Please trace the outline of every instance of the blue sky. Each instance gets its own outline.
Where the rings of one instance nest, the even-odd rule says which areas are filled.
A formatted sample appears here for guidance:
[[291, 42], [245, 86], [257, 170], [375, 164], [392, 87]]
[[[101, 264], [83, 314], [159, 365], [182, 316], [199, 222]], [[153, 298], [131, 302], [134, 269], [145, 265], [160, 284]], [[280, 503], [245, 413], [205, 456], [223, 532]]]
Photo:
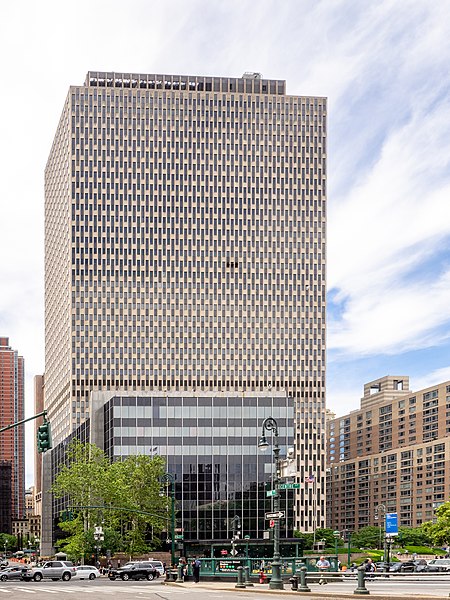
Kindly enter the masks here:
[[1, 40], [3, 91], [0, 97], [0, 144], [2, 185], [0, 207], [0, 334], [9, 336], [13, 346], [25, 356], [27, 372], [26, 398], [28, 415], [33, 411], [33, 375], [44, 371], [43, 270], [43, 174], [52, 139], [69, 85], [82, 83], [88, 70], [240, 76], [244, 71], [258, 71], [268, 78], [286, 78], [288, 93], [329, 97], [328, 124], [328, 406], [339, 415], [358, 407], [364, 383], [386, 374], [410, 375], [413, 390], [450, 378], [450, 244], [450, 3], [446, 0], [274, 0], [78, 0], [75, 4], [53, 0], [21, 0], [0, 4], [0, 19], [4, 26]]

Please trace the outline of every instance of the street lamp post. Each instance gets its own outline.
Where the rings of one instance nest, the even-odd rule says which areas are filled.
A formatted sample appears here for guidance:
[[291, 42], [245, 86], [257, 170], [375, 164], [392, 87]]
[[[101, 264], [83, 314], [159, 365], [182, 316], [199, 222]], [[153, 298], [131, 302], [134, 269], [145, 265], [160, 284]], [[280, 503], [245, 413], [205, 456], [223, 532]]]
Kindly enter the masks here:
[[[273, 447], [273, 453], [275, 470], [275, 474], [273, 480], [273, 505], [274, 513], [279, 513], [279, 492], [278, 488], [280, 472], [280, 450], [278, 442], [278, 426], [276, 420], [272, 417], [268, 417], [263, 421], [262, 428], [262, 433], [258, 443], [258, 448], [262, 451], [267, 450], [269, 445], [265, 436], [265, 431], [272, 431], [274, 436]], [[269, 589], [284, 589], [281, 574], [281, 567], [279, 543], [280, 541], [280, 534], [279, 517], [274, 520], [274, 550], [272, 564], [272, 576], [269, 585]]]
[[386, 507], [384, 504], [380, 504], [375, 507], [375, 511], [374, 520], [378, 520], [381, 516], [382, 520], [379, 527], [379, 547], [384, 550], [383, 561], [386, 562], [386, 546], [383, 542], [384, 538], [385, 521], [386, 513]]
[[36, 562], [39, 562], [40, 550], [40, 542], [41, 540], [37, 537], [35, 537], [36, 556]]
[[338, 541], [340, 537], [341, 536], [339, 531], [335, 530], [334, 532], [333, 530], [333, 535], [335, 542], [335, 552], [337, 558], [338, 556]]
[[175, 476], [170, 473], [165, 473], [161, 479], [163, 483], [170, 484], [171, 508], [171, 565], [175, 567]]

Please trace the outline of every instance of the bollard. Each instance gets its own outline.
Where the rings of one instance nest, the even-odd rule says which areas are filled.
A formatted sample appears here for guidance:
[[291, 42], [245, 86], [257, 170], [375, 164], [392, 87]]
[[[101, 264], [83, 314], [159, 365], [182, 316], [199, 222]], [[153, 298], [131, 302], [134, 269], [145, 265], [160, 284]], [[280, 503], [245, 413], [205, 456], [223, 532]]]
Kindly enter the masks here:
[[252, 587], [255, 585], [251, 582], [250, 577], [250, 568], [249, 566], [245, 566], [244, 569], [244, 574], [245, 578], [244, 583], [245, 587]]
[[306, 566], [302, 566], [300, 569], [300, 587], [298, 588], [298, 592], [309, 592], [311, 591], [309, 587], [307, 585], [306, 578], [307, 570]]
[[181, 563], [179, 563], [177, 569], [177, 577], [176, 582], [179, 583], [183, 583], [184, 581], [183, 575], [184, 565]]
[[293, 575], [289, 580], [289, 581], [291, 584], [291, 590], [293, 591], [297, 591], [298, 589], [298, 577], [297, 575]]
[[244, 588], [246, 587], [244, 583], [244, 570], [242, 566], [238, 566], [240, 567], [237, 567], [237, 582], [235, 586], [235, 588]]
[[358, 586], [354, 591], [353, 594], [364, 594], [366, 595], [370, 593], [367, 589], [365, 585], [365, 570], [364, 566], [361, 566], [357, 568]]

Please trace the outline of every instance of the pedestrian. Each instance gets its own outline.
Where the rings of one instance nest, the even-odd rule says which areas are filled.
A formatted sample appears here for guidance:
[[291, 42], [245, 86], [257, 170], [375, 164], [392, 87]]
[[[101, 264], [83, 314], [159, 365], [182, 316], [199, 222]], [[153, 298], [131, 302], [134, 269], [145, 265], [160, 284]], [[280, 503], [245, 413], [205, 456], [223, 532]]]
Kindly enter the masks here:
[[187, 575], [187, 562], [185, 558], [183, 557], [182, 556], [179, 560], [179, 565], [181, 565], [181, 574], [184, 580]]
[[376, 571], [376, 567], [372, 559], [368, 558], [364, 561], [364, 566], [366, 574], [370, 574], [366, 577], [370, 580], [373, 580], [374, 578], [372, 574]]
[[330, 562], [324, 557], [326, 556], [320, 556], [320, 559], [317, 561], [316, 566], [321, 574], [320, 576], [319, 583], [320, 585], [327, 584], [327, 581], [323, 574], [330, 568]]
[[193, 573], [194, 583], [199, 583], [200, 578], [200, 574], [201, 562], [197, 557], [194, 557], [194, 559], [192, 562], [192, 569]]

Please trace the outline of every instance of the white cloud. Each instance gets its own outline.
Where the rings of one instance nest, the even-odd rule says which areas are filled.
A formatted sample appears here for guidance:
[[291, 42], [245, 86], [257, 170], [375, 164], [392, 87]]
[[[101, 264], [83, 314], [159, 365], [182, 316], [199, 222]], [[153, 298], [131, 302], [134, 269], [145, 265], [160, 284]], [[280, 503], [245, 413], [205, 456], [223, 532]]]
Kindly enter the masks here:
[[82, 83], [87, 70], [239, 75], [248, 70], [260, 71], [267, 77], [286, 78], [288, 93], [329, 96], [329, 283], [345, 310], [330, 326], [330, 346], [349, 357], [353, 353], [396, 352], [405, 348], [435, 343], [448, 335], [446, 299], [449, 291], [448, 268], [444, 265], [429, 282], [420, 268], [440, 251], [450, 229], [449, 201], [450, 120], [447, 83], [450, 58], [450, 29], [447, 0], [428, 2], [424, 0], [332, 0], [302, 0], [158, 1], [79, 0], [75, 6], [54, 0], [0, 3], [0, 18], [3, 23], [0, 51], [8, 59], [3, 66], [4, 92], [0, 97], [0, 163], [3, 167], [0, 212], [0, 330], [25, 357], [27, 372], [27, 410], [31, 413], [33, 396], [32, 377], [43, 370], [43, 171], [68, 85]]
[[447, 367], [439, 368], [422, 377], [410, 377], [410, 387], [412, 391], [420, 390], [425, 389], [429, 387], [434, 386], [438, 383], [444, 382], [450, 380], [450, 366]]

